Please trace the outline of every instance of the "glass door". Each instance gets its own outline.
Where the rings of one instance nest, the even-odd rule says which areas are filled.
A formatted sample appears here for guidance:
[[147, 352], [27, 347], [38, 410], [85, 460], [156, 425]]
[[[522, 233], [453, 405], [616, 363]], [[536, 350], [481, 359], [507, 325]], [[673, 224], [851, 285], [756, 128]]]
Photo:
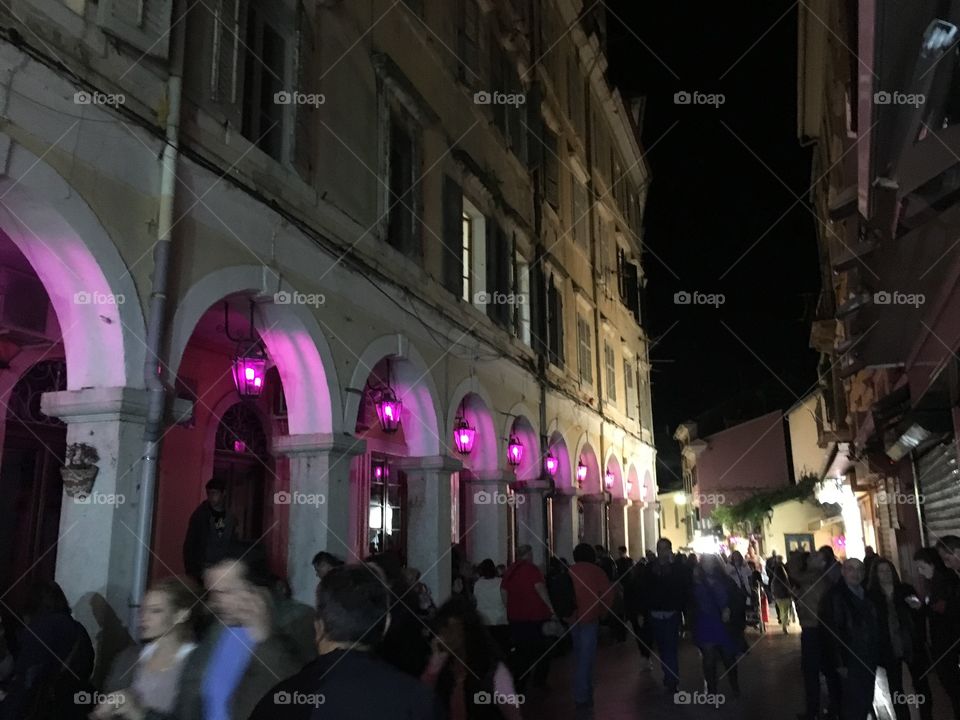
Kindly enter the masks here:
[[387, 457], [380, 456], [371, 456], [370, 493], [368, 507], [368, 549], [371, 554], [386, 552], [396, 554], [402, 562], [406, 562], [406, 474], [392, 467]]

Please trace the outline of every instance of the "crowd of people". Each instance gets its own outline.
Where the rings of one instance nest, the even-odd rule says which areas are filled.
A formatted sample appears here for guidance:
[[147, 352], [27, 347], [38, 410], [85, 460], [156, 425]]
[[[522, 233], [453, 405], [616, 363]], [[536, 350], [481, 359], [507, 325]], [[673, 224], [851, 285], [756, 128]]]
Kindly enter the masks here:
[[[747, 554], [678, 554], [664, 537], [636, 563], [621, 546], [614, 558], [604, 547], [582, 543], [574, 547], [572, 561], [552, 556], [541, 569], [530, 546], [520, 545], [509, 567], [488, 558], [473, 565], [456, 545], [451, 548], [451, 595], [438, 605], [416, 569], [404, 566], [399, 555], [387, 550], [350, 565], [326, 551], [317, 553], [312, 562], [318, 582], [313, 607], [295, 601], [285, 580], [269, 574], [263, 548], [222, 539], [229, 536], [229, 518], [217, 504], [218, 487], [209, 487], [214, 503], [198, 509], [183, 551], [191, 576], [165, 578], [152, 584], [140, 608], [139, 642], [115, 656], [99, 688], [92, 685], [95, 656], [89, 635], [73, 615], [62, 590], [54, 582], [38, 582], [22, 615], [0, 635], [0, 720], [74, 719], [185, 720], [427, 718], [520, 720], [527, 688], [549, 686], [553, 659], [571, 653], [571, 677], [562, 681], [577, 709], [592, 709], [597, 650], [602, 633], [618, 644], [633, 636], [640, 652], [639, 672], [652, 672], [658, 662], [667, 694], [680, 690], [680, 642], [687, 635], [699, 651], [706, 694], [740, 696], [738, 661], [749, 650], [744, 632], [753, 625], [763, 632], [767, 605], [772, 601], [784, 633], [796, 617], [802, 630], [800, 668], [806, 705], [800, 720], [821, 717], [863, 720], [881, 703], [899, 720], [908, 720], [912, 696], [924, 720], [934, 717], [929, 677], [937, 677], [957, 718], [960, 712], [960, 538], [950, 536], [915, 553], [917, 588], [901, 582], [894, 564], [868, 549], [866, 559], [838, 561], [830, 546], [762, 559], [752, 544]], [[904, 666], [909, 672], [914, 693], [905, 693]], [[874, 693], [879, 675], [890, 691]], [[821, 707], [821, 675], [827, 688], [825, 707]]]

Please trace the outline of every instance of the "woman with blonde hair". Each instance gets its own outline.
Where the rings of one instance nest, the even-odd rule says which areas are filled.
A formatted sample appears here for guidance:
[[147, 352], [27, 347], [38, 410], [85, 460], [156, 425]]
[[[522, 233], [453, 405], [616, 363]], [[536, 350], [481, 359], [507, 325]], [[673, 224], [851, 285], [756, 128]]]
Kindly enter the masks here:
[[189, 578], [169, 577], [155, 582], [145, 595], [141, 606], [139, 628], [144, 645], [129, 647], [114, 659], [110, 673], [104, 686], [105, 696], [91, 716], [96, 720], [104, 720], [115, 717], [130, 717], [133, 710], [135, 715], [151, 710], [166, 714], [173, 711], [185, 661], [196, 646], [193, 623], [193, 608], [199, 604], [200, 590]]

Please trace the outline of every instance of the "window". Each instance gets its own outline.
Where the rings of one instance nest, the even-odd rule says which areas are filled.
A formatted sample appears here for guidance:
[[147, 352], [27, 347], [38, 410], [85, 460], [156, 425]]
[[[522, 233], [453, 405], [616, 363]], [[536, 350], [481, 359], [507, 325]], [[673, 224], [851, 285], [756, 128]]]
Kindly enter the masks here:
[[457, 21], [457, 42], [459, 61], [459, 78], [472, 86], [480, 80], [480, 11], [476, 0], [460, 0], [460, 6]]
[[560, 167], [558, 141], [558, 136], [545, 126], [543, 133], [544, 150], [544, 193], [546, 201], [557, 211], [559, 207], [559, 189]]
[[411, 259], [419, 262], [421, 255], [419, 219], [419, 197], [417, 192], [419, 167], [419, 139], [412, 120], [400, 109], [391, 107], [389, 124], [388, 155], [389, 162], [388, 225], [388, 243]]
[[629, 360], [625, 359], [623, 364], [625, 381], [625, 397], [627, 417], [632, 420], [637, 420], [639, 416], [638, 401], [634, 364]]
[[564, 349], [563, 334], [564, 330], [563, 313], [563, 302], [562, 291], [558, 284], [557, 277], [548, 280], [547, 291], [547, 321], [548, 343], [548, 360], [554, 365], [560, 368], [564, 367]]
[[567, 56], [567, 113], [574, 127], [582, 138], [584, 131], [583, 113], [584, 111], [582, 94], [583, 90], [583, 81], [580, 76], [576, 56], [572, 53]]
[[462, 236], [462, 299], [470, 303], [472, 297], [471, 284], [471, 259], [472, 241], [473, 223], [472, 219], [468, 213], [462, 212], [461, 216]]
[[261, 9], [261, 4], [253, 3], [248, 8], [245, 45], [242, 135], [270, 156], [277, 160], [283, 160], [284, 114], [286, 105], [277, 101], [276, 97], [286, 89], [286, 60], [288, 52], [288, 45], [278, 22]]
[[578, 313], [577, 326], [578, 333], [579, 365], [579, 379], [583, 384], [593, 385], [592, 362], [592, 342], [591, 325], [584, 315]]
[[589, 248], [588, 240], [589, 221], [588, 192], [586, 186], [573, 176], [572, 181], [573, 188], [572, 219], [573, 235], [576, 245], [586, 252]]
[[616, 402], [617, 398], [616, 389], [616, 368], [614, 352], [612, 346], [605, 341], [604, 346], [605, 378], [607, 399], [611, 402]]
[[530, 283], [530, 267], [523, 256], [518, 253], [516, 259], [517, 288], [516, 292], [517, 322], [517, 336], [526, 346], [531, 346], [531, 306]]

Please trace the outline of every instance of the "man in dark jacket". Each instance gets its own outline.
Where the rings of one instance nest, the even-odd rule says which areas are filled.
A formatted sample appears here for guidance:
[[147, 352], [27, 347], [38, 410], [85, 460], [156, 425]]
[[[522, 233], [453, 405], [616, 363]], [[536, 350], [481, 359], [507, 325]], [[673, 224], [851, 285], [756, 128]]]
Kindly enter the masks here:
[[641, 604], [644, 613], [650, 620], [664, 675], [663, 683], [670, 694], [676, 693], [679, 682], [679, 669], [678, 650], [681, 615], [688, 602], [690, 591], [690, 576], [683, 564], [673, 563], [672, 542], [665, 537], [657, 541], [657, 560], [648, 564], [645, 569], [640, 590]]
[[191, 516], [183, 547], [183, 555], [184, 567], [187, 574], [200, 583], [204, 569], [215, 564], [224, 558], [236, 539], [236, 519], [227, 512], [225, 505], [225, 486], [220, 479], [211, 479], [205, 486], [207, 499], [197, 507]]
[[390, 623], [390, 599], [386, 579], [376, 566], [346, 565], [329, 572], [321, 582], [317, 593], [316, 638], [319, 657], [292, 677], [276, 685], [263, 697], [251, 716], [251, 720], [369, 720], [432, 720], [438, 716], [436, 702], [429, 687], [378, 658], [371, 649], [384, 635]]
[[867, 596], [862, 584], [864, 571], [862, 561], [848, 558], [842, 565], [843, 579], [832, 588], [824, 600], [825, 615], [823, 622], [829, 630], [831, 638], [831, 656], [833, 664], [841, 678], [841, 720], [863, 720], [872, 710], [876, 671], [880, 658], [880, 625], [876, 607]]

